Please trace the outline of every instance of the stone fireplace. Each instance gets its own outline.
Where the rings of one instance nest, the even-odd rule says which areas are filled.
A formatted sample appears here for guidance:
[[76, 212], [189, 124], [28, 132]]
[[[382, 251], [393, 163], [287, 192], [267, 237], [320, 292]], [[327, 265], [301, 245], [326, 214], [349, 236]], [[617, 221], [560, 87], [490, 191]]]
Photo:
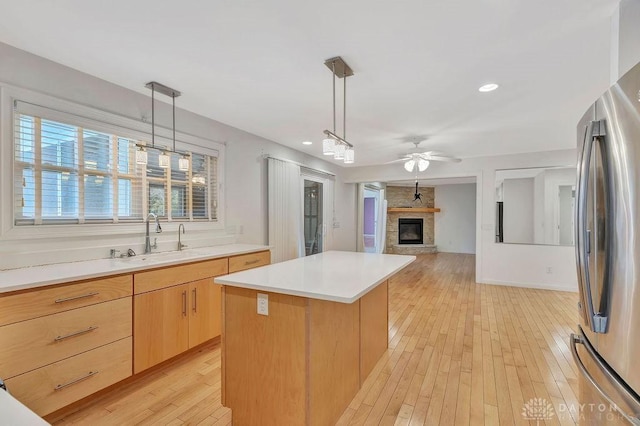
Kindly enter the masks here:
[[[425, 208], [435, 208], [434, 187], [419, 187], [418, 192], [422, 193], [422, 202], [414, 200], [415, 186], [395, 186], [387, 185], [386, 196], [389, 210], [387, 216], [387, 231], [385, 252], [396, 254], [421, 254], [438, 252], [434, 242], [434, 212], [424, 212]], [[422, 224], [417, 225], [418, 221]]]
[[423, 218], [398, 218], [398, 244], [423, 244], [424, 241], [423, 236]]

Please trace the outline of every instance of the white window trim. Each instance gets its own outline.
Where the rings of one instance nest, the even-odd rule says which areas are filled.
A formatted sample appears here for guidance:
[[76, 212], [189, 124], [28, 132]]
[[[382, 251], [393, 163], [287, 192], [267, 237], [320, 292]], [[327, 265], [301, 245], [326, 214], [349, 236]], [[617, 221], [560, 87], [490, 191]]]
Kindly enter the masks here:
[[[130, 118], [60, 99], [44, 94], [6, 84], [0, 83], [0, 241], [58, 238], [72, 236], [107, 236], [140, 234], [144, 229], [141, 223], [65, 224], [41, 226], [16, 226], [14, 222], [14, 152], [14, 101], [17, 100], [49, 108], [61, 116], [68, 114], [74, 117], [74, 123], [86, 121], [91, 126], [95, 127], [93, 120], [107, 124], [124, 130], [119, 136], [136, 138], [144, 140], [150, 139], [151, 125], [141, 119]], [[189, 228], [195, 230], [225, 230], [225, 143], [218, 142], [182, 132], [176, 131], [176, 150], [192, 150], [197, 153], [218, 157], [218, 190], [217, 221], [197, 221], [189, 222]], [[156, 146], [172, 146], [172, 129], [156, 125]]]

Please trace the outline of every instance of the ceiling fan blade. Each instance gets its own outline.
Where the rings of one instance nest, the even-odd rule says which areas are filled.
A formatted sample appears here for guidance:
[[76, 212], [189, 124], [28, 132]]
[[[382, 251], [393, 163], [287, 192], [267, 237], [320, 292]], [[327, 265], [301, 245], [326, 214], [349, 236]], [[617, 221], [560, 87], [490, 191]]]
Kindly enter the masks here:
[[400, 158], [402, 159], [398, 159], [390, 161], [383, 163], [384, 164], [390, 164], [394, 163], [405, 162], [411, 158]]
[[456, 163], [461, 162], [461, 159], [457, 158], [439, 155], [424, 155], [423, 158], [430, 161], [436, 161], [449, 162]]

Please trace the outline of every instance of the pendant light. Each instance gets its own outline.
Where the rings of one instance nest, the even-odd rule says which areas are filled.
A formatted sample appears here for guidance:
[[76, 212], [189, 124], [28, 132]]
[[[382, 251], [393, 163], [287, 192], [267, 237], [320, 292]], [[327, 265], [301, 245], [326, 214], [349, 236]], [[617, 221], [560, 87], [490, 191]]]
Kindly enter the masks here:
[[184, 171], [186, 171], [185, 172], [189, 170], [190, 164], [189, 157], [188, 159], [187, 155], [183, 155], [179, 160], [179, 170]]
[[161, 168], [165, 168], [165, 169], [170, 167], [170, 158], [169, 154], [165, 151], [163, 151], [158, 157], [158, 166]]
[[[355, 156], [354, 146], [346, 140], [346, 78], [353, 75], [353, 71], [351, 69], [341, 57], [336, 57], [325, 60], [325, 65], [332, 71], [333, 77], [333, 131], [325, 130], [324, 133], [327, 136], [323, 140], [323, 155], [333, 155], [334, 159], [339, 160], [343, 160], [345, 164], [354, 164]], [[338, 136], [336, 132], [336, 77], [343, 78], [343, 133], [342, 137]]]
[[335, 145], [336, 141], [333, 139], [328, 137], [328, 138], [323, 139], [323, 154], [326, 155], [333, 155], [335, 151]]
[[347, 148], [346, 149], [344, 155], [344, 163], [347, 164], [353, 164], [355, 160], [355, 152], [353, 148], [351, 147]]
[[146, 165], [148, 160], [148, 155], [146, 150], [143, 146], [139, 146], [137, 150], [136, 151], [136, 163], [140, 165]]
[[[151, 89], [152, 93], [152, 130], [151, 147], [146, 147], [143, 145], [137, 145], [136, 156], [136, 163], [142, 165], [148, 164], [148, 157], [147, 148], [162, 150], [158, 157], [158, 167], [166, 169], [171, 168], [171, 153], [176, 153], [181, 155], [178, 161], [178, 166], [179, 170], [187, 172], [190, 168], [189, 154], [184, 152], [180, 152], [176, 150], [176, 144], [175, 131], [176, 133], [175, 116], [176, 109], [175, 104], [175, 98], [181, 95], [180, 92], [162, 84], [153, 81], [146, 84], [146, 87]], [[173, 141], [172, 150], [166, 148], [155, 148], [155, 94], [156, 90], [161, 93], [166, 95], [172, 98], [172, 143]]]

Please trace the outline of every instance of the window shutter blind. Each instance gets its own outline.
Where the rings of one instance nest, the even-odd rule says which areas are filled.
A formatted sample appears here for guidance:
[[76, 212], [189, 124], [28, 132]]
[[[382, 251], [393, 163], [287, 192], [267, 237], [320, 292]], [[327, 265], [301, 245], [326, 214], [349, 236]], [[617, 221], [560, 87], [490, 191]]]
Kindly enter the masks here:
[[[135, 154], [137, 140], [122, 136], [116, 126], [96, 122], [95, 130], [75, 124], [72, 116], [52, 110], [53, 119], [49, 118], [45, 108], [17, 102], [14, 117], [14, 216], [16, 225], [39, 224], [142, 221], [148, 211], [170, 220], [217, 220], [217, 157], [191, 153], [190, 160], [192, 167], [189, 171], [179, 171], [178, 162], [182, 155], [171, 152], [171, 168], [165, 169], [158, 167], [158, 157], [161, 151], [148, 148], [148, 165], [136, 165]], [[70, 123], [59, 120], [60, 115]], [[86, 127], [86, 119], [81, 118], [82, 123]]]

